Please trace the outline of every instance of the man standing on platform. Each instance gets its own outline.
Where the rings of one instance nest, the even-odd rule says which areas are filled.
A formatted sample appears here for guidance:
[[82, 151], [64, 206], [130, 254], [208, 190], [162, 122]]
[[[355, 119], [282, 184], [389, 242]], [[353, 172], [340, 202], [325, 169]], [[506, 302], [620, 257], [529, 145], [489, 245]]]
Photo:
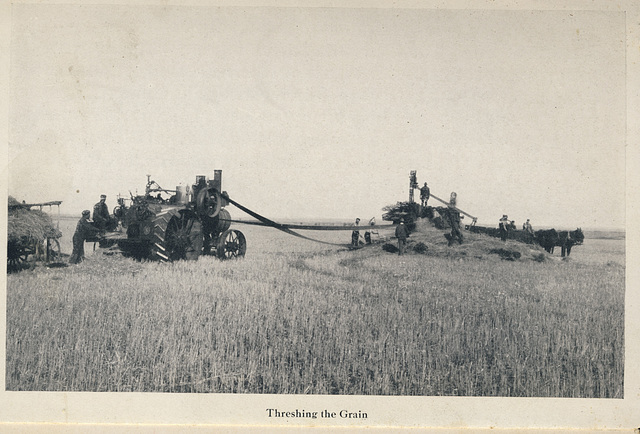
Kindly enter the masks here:
[[420, 191], [421, 205], [423, 208], [427, 206], [427, 203], [430, 197], [430, 190], [425, 181], [424, 186], [420, 188]]

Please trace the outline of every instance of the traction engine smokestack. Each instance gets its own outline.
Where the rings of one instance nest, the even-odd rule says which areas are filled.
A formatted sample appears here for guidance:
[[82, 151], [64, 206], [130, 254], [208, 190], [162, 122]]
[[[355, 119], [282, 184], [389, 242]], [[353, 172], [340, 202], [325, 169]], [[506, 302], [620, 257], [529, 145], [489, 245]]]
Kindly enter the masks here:
[[214, 170], [214, 178], [212, 184], [212, 186], [218, 190], [220, 192], [222, 192], [222, 170]]

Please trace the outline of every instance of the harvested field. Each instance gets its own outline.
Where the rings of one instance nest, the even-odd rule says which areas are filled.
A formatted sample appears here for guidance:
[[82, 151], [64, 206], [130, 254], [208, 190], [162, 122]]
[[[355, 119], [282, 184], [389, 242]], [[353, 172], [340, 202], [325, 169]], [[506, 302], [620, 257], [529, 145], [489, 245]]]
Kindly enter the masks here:
[[[624, 239], [588, 239], [565, 261], [538, 248], [464, 232], [465, 244], [448, 247], [444, 232], [424, 224], [409, 238], [408, 253], [401, 257], [383, 250], [391, 231], [382, 232], [377, 244], [353, 251], [293, 238], [272, 229], [237, 225], [247, 236], [248, 250], [244, 260], [223, 262], [208, 256], [197, 261], [168, 264], [141, 262], [97, 252], [80, 265], [63, 269], [38, 268], [8, 276], [6, 385], [8, 390], [181, 392], [373, 395], [428, 395], [622, 398], [623, 392], [624, 342]], [[350, 232], [304, 232], [309, 236], [349, 244]]]

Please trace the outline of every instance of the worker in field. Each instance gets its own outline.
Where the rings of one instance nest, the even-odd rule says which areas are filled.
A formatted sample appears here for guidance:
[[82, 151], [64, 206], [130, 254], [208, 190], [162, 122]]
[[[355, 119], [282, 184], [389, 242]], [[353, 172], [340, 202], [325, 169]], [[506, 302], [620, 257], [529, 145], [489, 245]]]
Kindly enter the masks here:
[[451, 229], [450, 236], [448, 242], [449, 247], [457, 240], [461, 245], [463, 242], [463, 236], [460, 227], [461, 216], [457, 209], [453, 207], [448, 207], [447, 212], [447, 216]]
[[506, 242], [508, 235], [508, 231], [510, 224], [507, 215], [503, 215], [501, 219], [499, 221], [499, 228], [500, 236], [501, 240]]
[[425, 181], [424, 186], [420, 188], [420, 191], [421, 205], [423, 208], [427, 206], [427, 203], [430, 197], [430, 190]]
[[398, 241], [398, 247], [399, 255], [403, 255], [409, 233], [408, 229], [404, 223], [404, 218], [401, 218], [399, 223], [395, 230], [395, 235]]
[[84, 258], [84, 244], [86, 240], [99, 236], [100, 230], [91, 223], [93, 223], [90, 219], [90, 210], [84, 210], [80, 219], [77, 224], [75, 232], [72, 239], [73, 241], [73, 249], [72, 254], [69, 260], [70, 264], [76, 264], [82, 262]]
[[371, 236], [373, 234], [378, 234], [378, 232], [373, 230], [374, 227], [376, 223], [375, 216], [369, 220], [369, 224], [370, 228], [366, 231], [364, 236], [366, 245], [367, 244], [371, 244], [372, 243]]
[[110, 226], [111, 218], [106, 201], [107, 196], [103, 193], [100, 197], [100, 201], [94, 205], [93, 212], [93, 220], [96, 227], [101, 230], [106, 230]]
[[533, 235], [534, 231], [529, 219], [527, 219], [525, 223], [523, 225], [523, 230], [528, 233], [532, 235]]
[[[354, 248], [358, 248], [359, 244], [359, 236], [360, 238], [359, 229], [358, 231], [357, 229], [352, 231], [352, 236], [351, 247]], [[355, 226], [358, 227], [360, 222], [360, 218], [356, 218], [355, 222]]]
[[525, 223], [523, 225], [523, 230], [525, 234], [525, 239], [527, 243], [529, 243], [533, 244], [535, 240], [534, 231], [529, 219], [527, 219]]

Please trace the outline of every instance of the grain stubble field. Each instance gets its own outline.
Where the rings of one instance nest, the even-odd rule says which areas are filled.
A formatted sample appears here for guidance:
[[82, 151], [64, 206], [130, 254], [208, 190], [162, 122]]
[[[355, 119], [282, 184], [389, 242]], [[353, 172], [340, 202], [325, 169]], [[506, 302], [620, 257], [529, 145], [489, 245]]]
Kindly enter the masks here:
[[[90, 252], [84, 264], [59, 270], [40, 267], [7, 276], [7, 390], [58, 391], [123, 391], [304, 394], [623, 398], [625, 238], [602, 236], [573, 249], [570, 260], [562, 261], [557, 254], [542, 261], [503, 261], [496, 255], [467, 255], [469, 247], [484, 241], [481, 235], [467, 234], [467, 245], [451, 248], [449, 256], [438, 255], [447, 248], [441, 231], [426, 231], [423, 238], [430, 250], [425, 254], [411, 253], [402, 257], [382, 251], [379, 245], [354, 251], [298, 240], [271, 229], [237, 225], [248, 237], [248, 254], [244, 260], [223, 262], [210, 257], [165, 265]], [[350, 232], [309, 233], [326, 241], [349, 242]], [[62, 239], [62, 252], [70, 252], [70, 244]]]

